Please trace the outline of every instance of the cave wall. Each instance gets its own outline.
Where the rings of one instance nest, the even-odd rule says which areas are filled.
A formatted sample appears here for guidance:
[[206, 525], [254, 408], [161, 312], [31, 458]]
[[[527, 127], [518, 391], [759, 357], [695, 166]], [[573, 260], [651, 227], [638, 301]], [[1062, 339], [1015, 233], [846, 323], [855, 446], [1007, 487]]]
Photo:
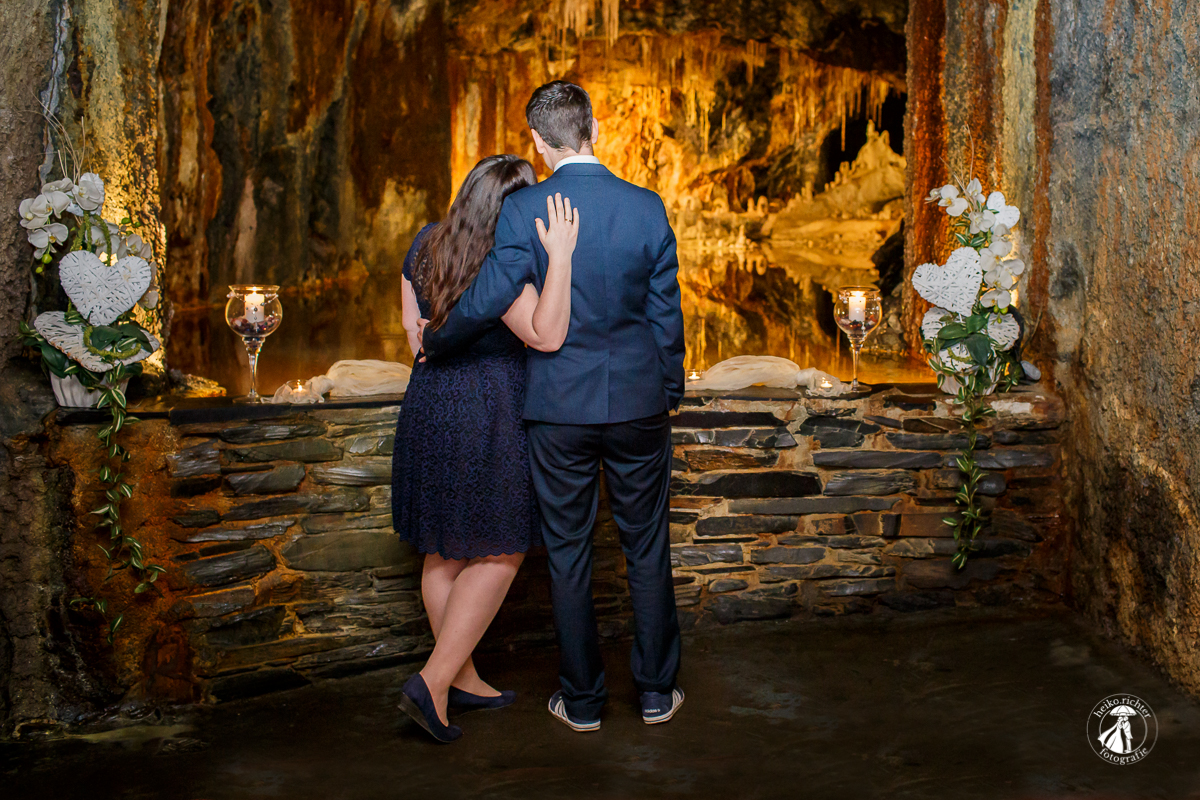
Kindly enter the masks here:
[[[170, 236], [168, 293], [182, 315], [196, 316], [195, 324], [180, 325], [171, 349], [173, 364], [186, 371], [212, 375], [214, 358], [236, 359], [236, 347], [213, 348], [213, 339], [227, 336], [219, 317], [211, 325], [205, 304], [223, 302], [229, 283], [275, 283], [307, 293], [287, 300], [286, 312], [293, 320], [320, 320], [334, 342], [365, 335], [374, 343], [381, 330], [401, 341], [398, 282], [387, 278], [398, 273], [408, 244], [422, 225], [440, 217], [449, 201], [450, 139], [443, 4], [434, 0], [294, 0], [284, 3], [250, 0], [182, 0], [167, 8], [164, 55], [159, 67], [163, 90], [164, 135], [161, 143], [165, 222]], [[368, 321], [374, 330], [361, 331], [361, 319], [338, 316], [337, 306], [360, 302], [365, 292], [392, 292], [395, 314]], [[303, 337], [303, 324], [279, 334], [298, 337], [291, 348], [321, 351], [328, 343]], [[358, 357], [395, 358], [395, 352], [375, 353]], [[337, 359], [336, 345], [323, 366]]]
[[1148, 7], [1126, 1], [1106, 4], [1054, 4], [1049, 15], [1055, 32], [1050, 73], [1049, 221], [1045, 230], [1049, 312], [1056, 338], [1057, 374], [1073, 412], [1079, 522], [1074, 583], [1079, 605], [1111, 631], [1143, 649], [1185, 688], [1200, 694], [1200, 444], [1194, 435], [1200, 422], [1200, 380], [1196, 298], [1200, 292], [1200, 250], [1194, 229], [1200, 210], [1200, 23], [1191, 4], [1177, 0]]
[[[1196, 295], [1200, 285], [1200, 247], [1189, 227], [1200, 209], [1200, 91], [1200, 20], [1184, 1], [1147, 6], [1122, 0], [1104, 4], [1019, 0], [915, 0], [910, 18], [910, 190], [908, 269], [945, 253], [943, 215], [920, 205], [920, 199], [947, 178], [941, 159], [1000, 187], [1022, 209], [1021, 242], [1029, 269], [1023, 282], [1021, 307], [1033, 332], [1027, 351], [1063, 394], [1072, 426], [1064, 459], [1069, 478], [1068, 507], [1075, 508], [1076, 526], [1071, 545], [1073, 603], [1104, 629], [1141, 650], [1184, 688], [1200, 694], [1200, 589], [1196, 569], [1200, 538], [1200, 445], [1193, 434], [1200, 419], [1200, 374], [1197, 370]], [[926, 306], [916, 301], [908, 306], [910, 331]]]
[[[0, 404], [4, 409], [0, 416], [0, 736], [9, 731], [12, 718], [29, 720], [53, 716], [56, 666], [44, 647], [50, 630], [47, 615], [61, 570], [61, 549], [51, 546], [53, 536], [43, 518], [62, 496], [46, 489], [59, 476], [46, 470], [45, 458], [36, 441], [41, 417], [51, 409], [54, 400], [40, 375], [26, 365], [14, 337], [30, 301], [33, 278], [31, 255], [22, 229], [14, 223], [0, 226]], [[38, 189], [37, 167], [42, 158], [42, 128], [39, 118], [30, 112], [36, 89], [45, 83], [53, 45], [53, 10], [45, 0], [19, 0], [0, 6], [0, 28], [6, 32], [0, 44], [0, 203], [9, 207]]]
[[[37, 276], [24, 230], [16, 225], [15, 210], [21, 199], [35, 195], [43, 180], [60, 178], [39, 109], [40, 103], [57, 113], [76, 142], [87, 141], [87, 168], [102, 173], [107, 181], [106, 209], [112, 221], [128, 215], [148, 222], [157, 214], [157, 82], [154, 75], [160, 5], [153, 2], [126, 4], [53, 2], [48, 0], [14, 0], [0, 6], [0, 160], [0, 207], [8, 223], [0, 227], [0, 456], [0, 734], [31, 732], [111, 700], [95, 677], [67, 620], [72, 563], [70, 533], [74, 524], [68, 501], [76, 479], [70, 468], [52, 458], [43, 419], [56, 405], [46, 378], [23, 353], [16, 337], [19, 322], [43, 310], [63, 307], [51, 270]], [[161, 230], [150, 226], [143, 234], [161, 254]], [[153, 329], [161, 329], [161, 320], [152, 314], [143, 321]]]

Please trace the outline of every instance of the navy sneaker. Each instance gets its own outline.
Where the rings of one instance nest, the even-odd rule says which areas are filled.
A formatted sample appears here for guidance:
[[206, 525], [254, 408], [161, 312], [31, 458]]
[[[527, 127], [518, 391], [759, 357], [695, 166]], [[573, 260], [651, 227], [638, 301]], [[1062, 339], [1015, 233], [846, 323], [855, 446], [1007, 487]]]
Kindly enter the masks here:
[[671, 719], [682, 704], [685, 698], [684, 691], [676, 686], [669, 695], [655, 692], [643, 692], [641, 696], [642, 718], [647, 725], [666, 723]]
[[599, 730], [601, 723], [599, 719], [592, 721], [586, 721], [574, 719], [567, 712], [561, 690], [554, 693], [550, 699], [548, 706], [551, 714], [572, 729], [578, 732], [589, 732]]

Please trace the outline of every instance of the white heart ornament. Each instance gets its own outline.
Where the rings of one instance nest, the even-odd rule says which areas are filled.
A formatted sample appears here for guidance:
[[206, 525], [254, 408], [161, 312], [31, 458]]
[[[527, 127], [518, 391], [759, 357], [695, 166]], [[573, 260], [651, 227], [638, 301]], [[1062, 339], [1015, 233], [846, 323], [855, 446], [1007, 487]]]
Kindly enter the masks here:
[[1020, 337], [1021, 331], [1020, 326], [1016, 319], [1010, 314], [993, 314], [989, 316], [986, 332], [989, 337], [994, 343], [996, 348], [1001, 351], [1010, 350], [1016, 343]]
[[979, 253], [974, 248], [960, 247], [951, 254], [945, 266], [929, 263], [918, 266], [914, 272], [912, 280], [913, 287], [926, 301], [964, 316], [970, 315], [978, 296], [983, 276]]
[[921, 327], [922, 335], [925, 340], [933, 340], [944, 326], [953, 322], [961, 322], [961, 320], [955, 317], [951, 312], [944, 308], [939, 307], [935, 307], [927, 311], [922, 320]]
[[[70, 324], [66, 321], [64, 311], [51, 311], [39, 315], [34, 324], [37, 331], [53, 346], [90, 371], [100, 373], [108, 372], [114, 364], [89, 351], [84, 341], [84, 331], [82, 327]], [[121, 363], [128, 365], [141, 361], [160, 348], [161, 344], [152, 334], [146, 333], [152, 347], [150, 352], [143, 349], [128, 358], [120, 359]]]
[[146, 260], [136, 256], [126, 256], [112, 266], [107, 265], [95, 254], [85, 251], [73, 251], [64, 256], [60, 263], [59, 273], [61, 285], [79, 312], [93, 325], [108, 325], [133, 307], [149, 288], [154, 272]]

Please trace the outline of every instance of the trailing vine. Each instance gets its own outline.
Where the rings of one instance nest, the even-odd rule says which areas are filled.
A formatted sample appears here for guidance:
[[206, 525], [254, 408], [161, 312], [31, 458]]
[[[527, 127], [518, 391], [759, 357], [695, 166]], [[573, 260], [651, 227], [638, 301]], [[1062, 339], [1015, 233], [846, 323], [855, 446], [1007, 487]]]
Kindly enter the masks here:
[[[958, 568], [964, 568], [970, 554], [977, 549], [975, 542], [986, 521], [986, 513], [978, 497], [979, 485], [984, 475], [976, 458], [981, 428], [985, 420], [996, 415], [996, 411], [984, 400], [989, 388], [987, 374], [982, 370], [967, 376], [961, 376], [947, 370], [938, 360], [930, 358], [930, 364], [935, 372], [957, 378], [960, 388], [951, 402], [961, 408], [960, 420], [966, 444], [954, 461], [963, 481], [955, 495], [955, 502], [962, 508], [958, 516], [942, 518], [943, 523], [951, 527], [956, 544], [956, 551], [950, 560]], [[1006, 390], [1014, 386], [1018, 378], [1010, 366], [1006, 366], [1003, 383]]]
[[[87, 390], [101, 393], [96, 408], [108, 408], [110, 415], [108, 423], [98, 430], [97, 435], [103, 447], [104, 461], [98, 472], [104, 503], [89, 513], [101, 517], [96, 526], [96, 533], [106, 532], [108, 542], [97, 545], [109, 562], [105, 583], [120, 571], [130, 569], [137, 578], [134, 594], [141, 594], [151, 588], [166, 568], [146, 560], [141, 541], [129, 534], [121, 521], [120, 510], [123, 500], [132, 498], [134, 485], [127, 480], [124, 466], [131, 458], [130, 452], [115, 438], [125, 426], [139, 420], [127, 411], [127, 401], [122, 384], [142, 371], [141, 363], [128, 365], [114, 359], [112, 368], [106, 374], [90, 371], [52, 346], [33, 327], [22, 321], [19, 332], [25, 345], [39, 350], [44, 371], [60, 378], [75, 376]], [[67, 321], [84, 326], [85, 338], [95, 345], [105, 343], [116, 353], [127, 351], [143, 342], [145, 334], [127, 318], [132, 312], [127, 312], [111, 326], [89, 326], [70, 303], [66, 315]], [[107, 639], [110, 644], [125, 618], [122, 612], [110, 618], [107, 600], [82, 596], [71, 601], [72, 606], [94, 608], [106, 620], [108, 629]]]

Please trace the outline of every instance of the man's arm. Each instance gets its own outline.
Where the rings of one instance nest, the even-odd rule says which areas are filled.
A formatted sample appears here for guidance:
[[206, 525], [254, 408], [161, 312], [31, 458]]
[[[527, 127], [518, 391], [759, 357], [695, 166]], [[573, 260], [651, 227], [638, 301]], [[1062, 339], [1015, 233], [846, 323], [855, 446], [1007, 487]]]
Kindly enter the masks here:
[[675, 236], [667, 220], [664, 207], [662, 214], [665, 236], [658, 256], [651, 270], [650, 279], [650, 289], [647, 300], [647, 316], [656, 340], [670, 409], [676, 408], [684, 395], [684, 361], [685, 351], [684, 330], [679, 287], [677, 280], [678, 265]]
[[535, 255], [528, 229], [515, 203], [506, 200], [502, 206], [496, 228], [494, 246], [485, 259], [476, 278], [460, 297], [443, 325], [436, 329], [426, 328], [423, 335], [423, 350], [427, 360], [434, 361], [460, 351], [501, 318], [520, 295], [525, 283], [531, 280]]

